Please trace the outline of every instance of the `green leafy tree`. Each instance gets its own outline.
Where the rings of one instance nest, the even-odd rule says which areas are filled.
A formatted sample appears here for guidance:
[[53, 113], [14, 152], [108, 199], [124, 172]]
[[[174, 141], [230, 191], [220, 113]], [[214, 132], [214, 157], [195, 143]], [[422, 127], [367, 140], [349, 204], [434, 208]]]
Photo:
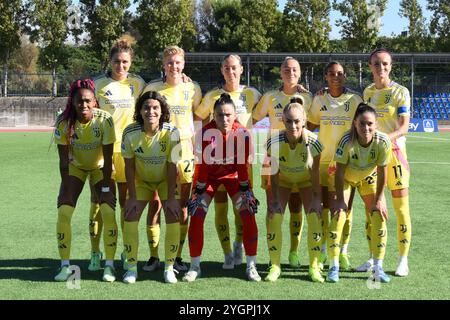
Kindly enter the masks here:
[[274, 42], [274, 31], [278, 22], [279, 22], [280, 15], [277, 9], [277, 0], [241, 0], [241, 12], [242, 20], [241, 24], [237, 26], [236, 30], [239, 40], [239, 47], [241, 51], [250, 52], [267, 52]]
[[81, 11], [87, 18], [85, 26], [89, 34], [89, 40], [88, 42], [93, 51], [97, 53], [103, 70], [107, 70], [109, 59], [109, 52], [112, 45], [120, 36], [124, 34], [125, 18], [126, 9], [130, 6], [129, 0], [80, 0], [81, 7]]
[[20, 40], [21, 28], [21, 24], [24, 12], [24, 8], [20, 0], [14, 0], [10, 1], [0, 1], [0, 37], [1, 41], [0, 52], [0, 58], [3, 65], [7, 65], [6, 64], [10, 57], [12, 52], [16, 49], [20, 47], [21, 42]]
[[348, 50], [352, 52], [365, 51], [371, 51], [376, 43], [381, 23], [381, 16], [383, 15], [386, 8], [387, 0], [347, 0], [343, 1], [333, 0], [333, 8], [341, 13], [342, 17], [336, 21], [337, 26], [342, 28], [341, 32], [342, 38], [348, 41]]
[[240, 47], [239, 46], [240, 39], [236, 31], [242, 22], [241, 9], [241, 4], [239, 0], [211, 0], [212, 13], [213, 17], [208, 22], [210, 23], [205, 27], [208, 31], [210, 44], [209, 45], [210, 49], [214, 51], [239, 51]]
[[68, 35], [69, 31], [67, 24], [68, 17], [67, 8], [70, 2], [66, 0], [30, 0], [30, 6], [28, 28], [31, 42], [37, 42], [41, 48], [39, 62], [45, 68], [55, 70], [59, 64], [63, 63], [67, 58], [67, 53], [64, 47], [64, 43]]
[[329, 34], [331, 30], [329, 14], [331, 9], [330, 1], [326, 0], [308, 0], [304, 1], [298, 0], [288, 0], [285, 5], [281, 24], [282, 28], [281, 32], [277, 33], [281, 39], [281, 44], [284, 51], [309, 52], [323, 52], [329, 50]]
[[136, 12], [137, 15], [133, 22], [133, 26], [139, 31], [140, 35], [138, 42], [141, 54], [147, 59], [150, 68], [155, 69], [159, 66], [158, 57], [159, 53], [168, 45], [178, 45], [183, 46], [187, 49], [192, 48], [194, 43], [188, 43], [195, 38], [194, 9], [194, 0], [140, 0]]
[[430, 31], [432, 35], [437, 37], [436, 42], [437, 49], [441, 51], [450, 51], [450, 0], [428, 0], [428, 4], [427, 6], [428, 10], [432, 11], [432, 16], [430, 24]]
[[408, 29], [408, 33], [406, 37], [405, 47], [405, 51], [416, 52], [420, 52], [425, 50], [427, 41], [427, 31], [425, 19], [423, 16], [423, 12], [421, 6], [417, 0], [402, 0], [400, 3], [400, 8], [399, 15], [408, 19], [409, 23]]

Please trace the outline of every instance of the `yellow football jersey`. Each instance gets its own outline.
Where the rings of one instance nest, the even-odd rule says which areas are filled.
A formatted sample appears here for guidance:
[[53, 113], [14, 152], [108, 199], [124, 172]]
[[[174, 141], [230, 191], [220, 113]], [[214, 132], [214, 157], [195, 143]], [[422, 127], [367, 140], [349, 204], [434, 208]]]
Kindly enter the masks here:
[[333, 158], [336, 148], [337, 143], [344, 133], [350, 129], [354, 115], [358, 105], [362, 100], [360, 96], [353, 92], [346, 90], [341, 96], [334, 98], [329, 93], [315, 96], [313, 100], [312, 105], [308, 113], [308, 121], [316, 125], [320, 126], [318, 137], [325, 147], [321, 155], [321, 163], [329, 163]]
[[[398, 117], [403, 116], [410, 116], [410, 97], [409, 90], [395, 82], [391, 82], [388, 88], [380, 89], [376, 89], [375, 84], [369, 85], [364, 91], [364, 101], [374, 108], [377, 112], [378, 129], [383, 132], [388, 134], [398, 129]], [[403, 136], [396, 140], [397, 144], [401, 147], [405, 147], [406, 137]]]
[[269, 116], [270, 126], [271, 129], [284, 130], [284, 125], [282, 121], [283, 110], [285, 106], [289, 103], [291, 98], [296, 96], [300, 96], [304, 102], [304, 107], [307, 114], [312, 102], [312, 94], [308, 92], [309, 93], [296, 93], [292, 95], [287, 95], [281, 90], [273, 90], [264, 94], [254, 110], [253, 114], [253, 118], [257, 121], [261, 120], [267, 116]]
[[99, 103], [100, 109], [107, 111], [112, 115], [116, 131], [116, 141], [114, 145], [114, 152], [120, 152], [120, 145], [123, 131], [129, 124], [133, 122], [133, 117], [135, 109], [135, 104], [145, 86], [145, 82], [139, 75], [129, 74], [127, 78], [121, 81], [117, 81], [111, 78], [109, 73], [94, 78], [95, 88], [95, 95]]
[[[306, 169], [305, 165], [307, 153], [303, 143], [297, 143], [296, 147], [293, 151], [289, 145], [285, 131], [284, 130], [279, 133], [271, 137], [267, 142], [267, 155], [273, 159], [278, 158], [277, 164], [271, 163], [273, 169], [274, 165], [278, 165], [279, 171], [279, 179], [291, 183], [298, 183], [310, 180], [311, 179], [310, 170]], [[305, 130], [308, 136], [308, 142], [312, 157], [314, 157], [321, 153], [323, 149], [322, 145], [315, 134], [307, 130]]]
[[143, 125], [137, 123], [133, 123], [127, 127], [123, 133], [121, 150], [123, 158], [128, 159], [135, 158], [136, 176], [140, 180], [151, 183], [159, 183], [167, 178], [167, 161], [176, 164], [181, 152], [179, 133], [177, 129], [172, 124], [164, 123], [162, 129], [158, 131], [156, 135], [152, 137], [148, 137], [143, 130]]
[[161, 94], [166, 100], [169, 105], [171, 117], [170, 118], [170, 123], [174, 125], [179, 131], [182, 140], [191, 138], [194, 134], [194, 128], [193, 115], [194, 109], [200, 104], [202, 96], [200, 86], [194, 82], [180, 83], [174, 86], [172, 86], [162, 81], [157, 81], [153, 82], [150, 82], [145, 88], [143, 92], [151, 91], [155, 91]]
[[[92, 170], [101, 168], [103, 165], [103, 153], [102, 146], [115, 143], [115, 133], [113, 120], [110, 114], [105, 111], [95, 108], [93, 111], [93, 117], [88, 123], [84, 124], [76, 121], [74, 127], [74, 132], [72, 138], [69, 157], [70, 162], [76, 167], [83, 170]], [[68, 122], [62, 119], [62, 114], [57, 117], [54, 134], [56, 143], [62, 145], [68, 145]]]
[[391, 145], [389, 137], [384, 133], [376, 130], [371, 144], [367, 147], [362, 147], [356, 139], [352, 145], [350, 132], [345, 133], [338, 143], [334, 159], [338, 163], [347, 165], [345, 173], [345, 180], [351, 183], [357, 183], [370, 175], [377, 166], [385, 166], [388, 164], [389, 160]]
[[195, 114], [202, 119], [205, 119], [213, 113], [213, 108], [215, 103], [219, 98], [222, 93], [229, 93], [236, 107], [237, 120], [244, 126], [250, 130], [252, 127], [252, 111], [261, 97], [259, 91], [252, 87], [241, 85], [238, 90], [231, 92], [226, 91], [222, 88], [216, 88], [208, 92], [204, 97], [199, 107], [195, 110]]

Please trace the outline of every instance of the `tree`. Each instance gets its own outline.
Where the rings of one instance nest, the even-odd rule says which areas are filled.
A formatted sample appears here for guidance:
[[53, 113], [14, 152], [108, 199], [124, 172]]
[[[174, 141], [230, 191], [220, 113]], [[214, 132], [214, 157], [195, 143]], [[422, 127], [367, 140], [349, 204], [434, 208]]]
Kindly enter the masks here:
[[427, 6], [428, 10], [432, 11], [432, 16], [430, 24], [430, 31], [432, 34], [437, 36], [437, 49], [444, 51], [450, 51], [450, 0], [428, 0], [428, 4]]
[[408, 19], [409, 23], [407, 39], [405, 51], [416, 52], [423, 51], [426, 47], [426, 38], [427, 36], [425, 19], [423, 16], [423, 12], [421, 7], [417, 0], [402, 0], [400, 3], [400, 8], [399, 15]]
[[113, 44], [120, 36], [124, 34], [125, 16], [126, 9], [130, 6], [129, 0], [80, 0], [82, 14], [83, 13], [87, 18], [85, 25], [90, 37], [89, 44], [94, 51], [98, 53], [98, 57], [101, 62], [101, 66], [102, 70], [107, 70], [109, 59], [109, 51]]
[[189, 44], [187, 39], [193, 39], [195, 36], [195, 32], [193, 4], [194, 0], [141, 0], [137, 8], [137, 16], [133, 23], [134, 27], [139, 31], [140, 35], [138, 42], [139, 47], [143, 55], [145, 55], [151, 68], [155, 68], [159, 65], [158, 60], [158, 55], [167, 45], [176, 45], [193, 47], [193, 43]]
[[69, 30], [67, 25], [68, 15], [66, 10], [70, 3], [66, 0], [30, 0], [31, 7], [29, 13], [28, 30], [31, 42], [37, 42], [41, 48], [40, 55], [40, 63], [46, 68], [56, 70], [57, 66], [67, 59], [67, 55], [64, 49], [64, 42], [68, 35]]
[[329, 14], [330, 14], [331, 6], [329, 0], [308, 0], [304, 1], [296, 0], [288, 0], [285, 4], [281, 26], [283, 31], [278, 33], [281, 45], [284, 51], [306, 52], [323, 52], [329, 50], [329, 34], [331, 30]]
[[5, 67], [10, 57], [12, 52], [16, 49], [20, 47], [21, 42], [20, 38], [21, 28], [21, 23], [23, 16], [24, 12], [24, 8], [20, 0], [15, 0], [11, 1], [0, 1], [0, 38], [2, 43], [0, 47], [0, 60]]
[[222, 1], [218, 0], [211, 0], [213, 19], [207, 27], [210, 37], [210, 49], [214, 51], [239, 51], [239, 44], [240, 40], [236, 31], [242, 22], [241, 9], [241, 4], [239, 0], [226, 0]]
[[371, 51], [375, 45], [380, 27], [381, 16], [383, 15], [386, 8], [387, 0], [347, 0], [343, 1], [333, 0], [333, 8], [341, 13], [344, 18], [337, 19], [336, 25], [342, 28], [341, 32], [342, 38], [348, 41], [348, 50], [353, 52], [364, 51]]
[[241, 14], [242, 20], [241, 24], [237, 27], [236, 32], [240, 40], [239, 47], [241, 51], [250, 52], [267, 52], [273, 43], [275, 38], [274, 31], [279, 20], [280, 15], [277, 9], [277, 0], [241, 0]]

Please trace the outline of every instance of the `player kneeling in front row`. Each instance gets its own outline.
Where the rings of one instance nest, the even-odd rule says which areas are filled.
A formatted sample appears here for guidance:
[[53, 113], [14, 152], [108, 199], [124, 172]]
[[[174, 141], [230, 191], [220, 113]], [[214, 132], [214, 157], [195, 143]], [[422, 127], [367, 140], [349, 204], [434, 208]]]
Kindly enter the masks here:
[[272, 192], [268, 206], [267, 233], [267, 240], [271, 264], [268, 274], [264, 280], [273, 282], [277, 280], [281, 273], [281, 267], [280, 260], [282, 244], [282, 222], [284, 213], [291, 194], [294, 189], [298, 189], [303, 203], [308, 223], [308, 247], [310, 263], [309, 274], [313, 282], [325, 282], [318, 267], [322, 234], [322, 225], [321, 216], [322, 206], [319, 175], [320, 154], [323, 148], [316, 135], [305, 128], [306, 116], [302, 98], [292, 98], [290, 103], [286, 105], [283, 111], [283, 122], [286, 129], [269, 139], [267, 143], [267, 151], [271, 164], [271, 177]]
[[385, 134], [376, 130], [377, 126], [376, 113], [375, 109], [364, 103], [360, 103], [355, 114], [350, 131], [343, 136], [338, 144], [334, 159], [336, 163], [336, 170], [330, 176], [331, 208], [332, 217], [327, 238], [328, 248], [328, 254], [331, 260], [327, 281], [335, 283], [339, 281], [339, 246], [347, 211], [350, 192], [352, 186], [357, 188], [365, 204], [366, 212], [366, 229], [372, 230], [368, 235], [369, 247], [375, 262], [373, 268], [374, 278], [378, 281], [385, 283], [390, 281], [389, 276], [385, 274], [382, 267], [387, 239], [387, 231], [386, 226], [387, 212], [384, 194], [384, 188], [387, 180], [386, 169], [390, 156], [391, 145], [389, 137]]
[[71, 220], [78, 199], [88, 176], [95, 190], [96, 197], [100, 200], [100, 210], [105, 229], [103, 238], [105, 247], [106, 259], [103, 280], [109, 282], [115, 281], [115, 271], [113, 262], [116, 249], [117, 235], [117, 226], [115, 218], [115, 198], [114, 181], [111, 181], [113, 144], [115, 140], [114, 124], [111, 116], [105, 111], [97, 109], [98, 105], [94, 93], [94, 83], [89, 79], [76, 81], [71, 85], [67, 104], [63, 113], [57, 117], [55, 128], [55, 141], [58, 145], [59, 163], [61, 178], [61, 185], [58, 200], [57, 236], [59, 253], [61, 260], [61, 270], [55, 277], [55, 281], [66, 281], [72, 274], [69, 265], [71, 245]]
[[223, 93], [214, 105], [213, 119], [197, 133], [195, 153], [197, 161], [194, 176], [193, 193], [188, 203], [188, 210], [191, 217], [188, 234], [191, 260], [191, 267], [182, 280], [189, 282], [195, 281], [201, 274], [200, 265], [200, 260], [204, 239], [204, 222], [208, 208], [219, 186], [223, 185], [232, 200], [233, 205], [237, 208], [242, 219], [243, 227], [243, 239], [244, 247], [247, 257], [246, 275], [250, 281], [260, 281], [261, 279], [256, 269], [256, 261], [258, 232], [255, 217], [258, 201], [254, 196], [248, 181], [248, 168], [251, 149], [250, 132], [236, 120], [236, 108], [229, 94]]
[[165, 264], [164, 279], [166, 283], [176, 283], [177, 279], [173, 267], [179, 246], [180, 230], [179, 222], [181, 211], [178, 201], [175, 197], [176, 183], [176, 164], [181, 150], [178, 130], [168, 123], [170, 117], [169, 108], [163, 97], [158, 92], [150, 91], [143, 94], [136, 103], [134, 118], [136, 122], [128, 126], [124, 131], [122, 139], [122, 154], [125, 160], [125, 171], [129, 196], [126, 202], [125, 211], [124, 236], [124, 245], [127, 257], [128, 269], [123, 278], [124, 283], [134, 283], [137, 278], [138, 232], [138, 223], [144, 209], [148, 202], [152, 200], [154, 192], [158, 191], [164, 209], [166, 225], [165, 248]]

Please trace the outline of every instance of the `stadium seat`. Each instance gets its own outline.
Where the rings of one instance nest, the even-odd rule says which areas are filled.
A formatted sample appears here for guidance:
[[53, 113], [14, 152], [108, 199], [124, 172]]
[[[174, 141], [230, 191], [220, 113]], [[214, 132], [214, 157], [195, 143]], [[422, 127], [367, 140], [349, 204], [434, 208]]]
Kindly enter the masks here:
[[449, 116], [446, 114], [444, 114], [443, 117], [444, 120], [449, 120]]
[[442, 116], [440, 114], [436, 114], [435, 117], [435, 119], [439, 119], [438, 120], [442, 119]]

